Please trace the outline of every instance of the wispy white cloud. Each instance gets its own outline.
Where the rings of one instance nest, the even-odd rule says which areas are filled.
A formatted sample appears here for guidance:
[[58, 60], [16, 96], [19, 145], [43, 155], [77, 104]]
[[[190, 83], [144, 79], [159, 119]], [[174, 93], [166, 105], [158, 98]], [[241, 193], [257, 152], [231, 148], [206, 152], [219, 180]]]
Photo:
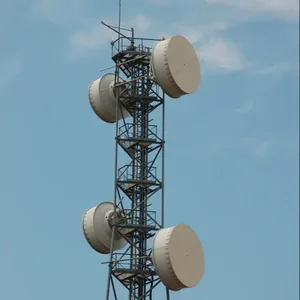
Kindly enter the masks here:
[[[73, 33], [70, 37], [68, 41], [68, 53], [71, 58], [78, 58], [83, 57], [94, 54], [98, 50], [107, 45], [114, 36], [115, 38], [115, 33], [111, 31], [106, 27], [99, 22], [98, 23], [88, 26], [84, 29], [79, 30]], [[124, 22], [122, 26], [130, 28], [133, 27], [136, 29], [137, 33], [144, 33], [150, 28], [151, 24], [151, 20], [144, 15], [139, 14], [130, 22]]]
[[253, 153], [258, 156], [264, 156], [268, 151], [270, 149], [271, 143], [269, 140], [265, 140], [267, 141], [263, 141], [256, 144], [253, 148]]
[[267, 13], [272, 14], [277, 17], [294, 19], [299, 18], [299, 0], [204, 0], [210, 4], [221, 4], [237, 8], [241, 10], [248, 11], [255, 13]]
[[8, 84], [17, 76], [21, 73], [21, 62], [20, 58], [16, 57], [12, 57], [2, 61], [0, 61], [0, 86], [2, 87]]
[[225, 31], [231, 27], [244, 22], [248, 22], [256, 15], [262, 13], [283, 18], [295, 19], [299, 14], [299, 0], [205, 0], [206, 4], [202, 4], [204, 10], [208, 12], [211, 16], [212, 20], [218, 20], [218, 22], [214, 22], [193, 26], [180, 25], [179, 29], [179, 33], [187, 37], [194, 45], [198, 53], [203, 66], [202, 70], [206, 70], [224, 73], [249, 69], [253, 73], [260, 75], [266, 75], [289, 71], [290, 66], [286, 63], [277, 63], [271, 66], [256, 68], [254, 62], [249, 60], [243, 48], [232, 39], [225, 38], [222, 31]]
[[170, 0], [151, 0], [151, 4], [152, 2], [161, 6], [165, 6], [169, 4], [170, 4]]
[[254, 102], [252, 101], [253, 102], [248, 102], [244, 104], [244, 105], [240, 107], [235, 109], [235, 112], [241, 114], [247, 114], [251, 112], [254, 106]]
[[132, 25], [137, 31], [142, 32], [144, 32], [148, 30], [150, 27], [152, 23], [152, 21], [146, 16], [142, 14], [137, 14], [135, 18], [134, 17]]
[[71, 58], [78, 58], [90, 55], [94, 53], [102, 47], [108, 44], [110, 39], [112, 38], [112, 33], [103, 25], [100, 22], [85, 29], [79, 30], [71, 35], [68, 41], [68, 53]]
[[246, 68], [250, 65], [246, 60], [242, 52], [236, 44], [230, 41], [223, 38], [215, 37], [209, 40], [199, 47], [197, 52], [201, 60], [207, 65], [208, 69], [213, 70], [217, 70], [229, 72], [232, 71], [238, 71]]
[[177, 29], [179, 34], [183, 36], [190, 42], [193, 44], [197, 44], [198, 42], [203, 40], [205, 36], [203, 30], [200, 26], [196, 27], [197, 26], [193, 27], [182, 25], [177, 25]]
[[67, 25], [71, 22], [75, 22], [77, 23], [81, 20], [82, 16], [82, 12], [84, 7], [84, 1], [80, 0], [34, 0], [31, 10], [38, 18], [48, 21], [55, 24], [62, 24]]
[[228, 24], [220, 22], [211, 22], [213, 23], [202, 24], [194, 26], [188, 26], [181, 24], [176, 24], [174, 27], [177, 32], [178, 33], [186, 37], [192, 44], [196, 44], [200, 42], [202, 43], [204, 42], [213, 36], [229, 28]]
[[265, 139], [253, 137], [246, 137], [236, 141], [236, 143], [233, 142], [233, 145], [237, 145], [242, 151], [245, 151], [255, 156], [260, 157], [266, 156], [271, 150], [271, 149], [274, 145], [274, 140], [272, 139], [273, 140], [266, 138]]
[[227, 30], [230, 26], [228, 24], [220, 22], [213, 22], [211, 23], [203, 24], [195, 26], [178, 25], [174, 27], [176, 28], [178, 33], [186, 37], [194, 46], [204, 67], [204, 70], [227, 72], [231, 72], [241, 70], [246, 68], [250, 65], [246, 60], [242, 51], [238, 45], [228, 39], [222, 38], [220, 37], [223, 31]]
[[294, 66], [287, 62], [279, 62], [266, 67], [255, 70], [254, 73], [258, 75], [263, 75], [280, 74], [284, 74], [290, 71], [295, 67], [297, 68], [297, 66]]
[[[203, 150], [207, 151], [207, 154], [212, 155], [217, 155], [228, 151], [233, 152], [237, 152], [246, 153], [256, 157], [263, 157], [267, 155], [271, 150], [274, 145], [274, 140], [266, 139], [261, 139], [253, 137], [248, 137], [238, 138], [234, 137], [230, 136], [224, 136], [219, 139], [215, 140], [208, 141], [205, 147], [202, 147]], [[276, 143], [277, 148], [282, 141]]]

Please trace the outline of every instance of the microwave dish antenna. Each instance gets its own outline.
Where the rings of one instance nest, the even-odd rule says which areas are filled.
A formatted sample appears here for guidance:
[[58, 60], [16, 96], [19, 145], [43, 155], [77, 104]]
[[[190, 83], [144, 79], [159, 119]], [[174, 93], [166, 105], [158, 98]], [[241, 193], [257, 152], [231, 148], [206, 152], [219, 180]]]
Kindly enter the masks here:
[[[114, 211], [114, 207], [113, 203], [109, 202], [104, 202], [100, 204], [91, 208], [86, 211], [83, 217], [82, 223], [84, 235], [87, 241], [92, 248], [96, 251], [102, 254], [109, 254], [110, 250], [112, 234], [112, 222]], [[121, 235], [117, 234], [114, 237], [114, 246], [113, 250], [120, 250], [126, 246], [127, 242]], [[119, 208], [116, 212], [118, 218], [123, 215]]]
[[187, 94], [192, 94], [196, 92], [200, 83], [200, 66], [198, 57], [192, 45], [188, 40], [181, 36], [178, 35], [158, 42], [152, 49], [151, 64], [154, 77], [159, 85], [168, 96], [172, 98], [178, 98]]
[[[88, 96], [91, 106], [98, 117], [104, 121], [108, 123], [114, 123], [119, 120], [124, 116], [125, 118], [129, 116], [129, 114], [124, 107], [120, 106], [118, 108], [118, 113], [116, 113], [117, 100], [116, 95], [119, 88], [119, 94], [126, 93], [124, 86], [120, 85], [117, 86], [116, 81], [115, 74], [106, 74], [102, 77], [97, 79], [90, 84], [88, 88]], [[119, 77], [119, 83], [125, 82]]]
[[156, 272], [165, 286], [174, 291], [178, 291], [184, 288], [192, 288], [199, 284], [204, 272], [204, 259], [202, 246], [200, 241], [195, 232], [188, 226], [184, 224], [162, 229], [156, 233], [152, 243], [152, 259]]

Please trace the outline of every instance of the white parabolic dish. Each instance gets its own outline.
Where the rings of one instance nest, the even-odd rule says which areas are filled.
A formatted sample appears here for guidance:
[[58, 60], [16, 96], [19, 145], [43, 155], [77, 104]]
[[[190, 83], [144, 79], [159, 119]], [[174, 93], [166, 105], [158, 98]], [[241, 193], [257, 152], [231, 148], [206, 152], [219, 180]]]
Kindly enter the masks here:
[[151, 62], [153, 74], [157, 82], [167, 95], [172, 98], [178, 98], [186, 94], [191, 94], [197, 91], [200, 81], [200, 65], [198, 57], [191, 43], [183, 37], [178, 35], [171, 38], [161, 41], [154, 45], [152, 51]]
[[[112, 234], [112, 230], [109, 224], [108, 220], [109, 214], [113, 212], [114, 208], [113, 203], [109, 202], [104, 202], [99, 205], [91, 208], [86, 211], [83, 217], [83, 221], [82, 223], [84, 235], [86, 239], [92, 248], [99, 253], [106, 254], [110, 253], [111, 238]], [[114, 246], [114, 250], [118, 250], [123, 248], [128, 243], [125, 239], [116, 232], [115, 237]]]
[[[114, 123], [122, 118], [123, 115], [125, 119], [129, 114], [125, 109], [125, 108], [120, 106], [118, 109], [118, 115], [116, 118], [116, 103], [117, 105], [116, 96], [114, 90], [115, 74], [107, 74], [100, 78], [99, 78], [91, 83], [88, 88], [88, 95], [90, 103], [94, 111], [97, 115], [100, 118], [104, 121], [110, 123]], [[122, 82], [121, 78], [119, 82]]]
[[200, 281], [204, 272], [204, 257], [201, 243], [194, 231], [188, 226], [184, 224], [181, 224], [176, 226], [159, 230], [156, 234], [153, 240], [152, 251], [152, 260], [156, 271], [159, 277], [165, 286], [171, 290], [178, 291], [184, 288], [191, 288], [196, 286]]

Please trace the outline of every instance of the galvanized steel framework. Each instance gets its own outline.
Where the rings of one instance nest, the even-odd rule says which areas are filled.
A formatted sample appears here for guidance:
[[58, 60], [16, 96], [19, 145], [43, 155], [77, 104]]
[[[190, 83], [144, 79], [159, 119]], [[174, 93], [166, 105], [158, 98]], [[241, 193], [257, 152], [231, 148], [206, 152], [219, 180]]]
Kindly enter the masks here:
[[[161, 229], [164, 225], [164, 116], [165, 112], [164, 105], [165, 99], [164, 94], [151, 75], [150, 63], [151, 55], [151, 47], [144, 45], [152, 41], [159, 41], [155, 39], [135, 38], [133, 28], [130, 37], [123, 35], [121, 29], [103, 23], [104, 25], [117, 32], [120, 37], [112, 43], [112, 58], [115, 63], [115, 93], [117, 100], [116, 112], [121, 105], [131, 114], [129, 118], [122, 117], [116, 124], [115, 171], [115, 193], [114, 198], [115, 210], [109, 221], [112, 227], [111, 249], [113, 249], [115, 235], [123, 236], [129, 242], [125, 248], [117, 252], [111, 251], [110, 255], [106, 299], [119, 299], [116, 290], [116, 282], [121, 283], [128, 291], [129, 299], [149, 300], [153, 298], [153, 290], [160, 282], [152, 264], [151, 257], [152, 248], [151, 239], [157, 230]], [[150, 210], [152, 204], [160, 205], [158, 217], [156, 210]], [[169, 290], [166, 288], [166, 299], [169, 299]], [[122, 214], [117, 213], [116, 208], [121, 208]], [[125, 83], [120, 80], [120, 76], [126, 79]], [[122, 157], [122, 153], [126, 154], [127, 161]], [[155, 120], [151, 117], [155, 115]]]

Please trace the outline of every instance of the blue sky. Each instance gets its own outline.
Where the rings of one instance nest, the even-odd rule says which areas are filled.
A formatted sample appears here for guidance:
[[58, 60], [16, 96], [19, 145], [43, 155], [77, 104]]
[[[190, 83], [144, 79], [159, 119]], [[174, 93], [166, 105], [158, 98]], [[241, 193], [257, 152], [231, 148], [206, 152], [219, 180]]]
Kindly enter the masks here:
[[[241, 300], [297, 300], [299, 296], [299, 213], [298, 174], [299, 70], [299, 20], [297, 0], [155, 0], [149, 1], [123, 0], [123, 25], [134, 26], [139, 34], [151, 37], [164, 35], [182, 34], [191, 40], [200, 57], [202, 72], [201, 86], [196, 94], [176, 100], [168, 99], [166, 110], [166, 226], [185, 222], [195, 229], [203, 244], [206, 262], [206, 271], [203, 281], [196, 288], [172, 294], [172, 299]], [[100, 76], [99, 69], [112, 65], [109, 44], [112, 34], [99, 24], [101, 20], [117, 23], [117, 1], [51, 0], [1, 1], [0, 18], [0, 135], [1, 139], [0, 156], [1, 204], [0, 299], [46, 300], [104, 298], [107, 269], [100, 262], [106, 259], [89, 248], [81, 232], [81, 218], [85, 209], [113, 198], [114, 126], [101, 122], [90, 108], [87, 97], [88, 83]]]

